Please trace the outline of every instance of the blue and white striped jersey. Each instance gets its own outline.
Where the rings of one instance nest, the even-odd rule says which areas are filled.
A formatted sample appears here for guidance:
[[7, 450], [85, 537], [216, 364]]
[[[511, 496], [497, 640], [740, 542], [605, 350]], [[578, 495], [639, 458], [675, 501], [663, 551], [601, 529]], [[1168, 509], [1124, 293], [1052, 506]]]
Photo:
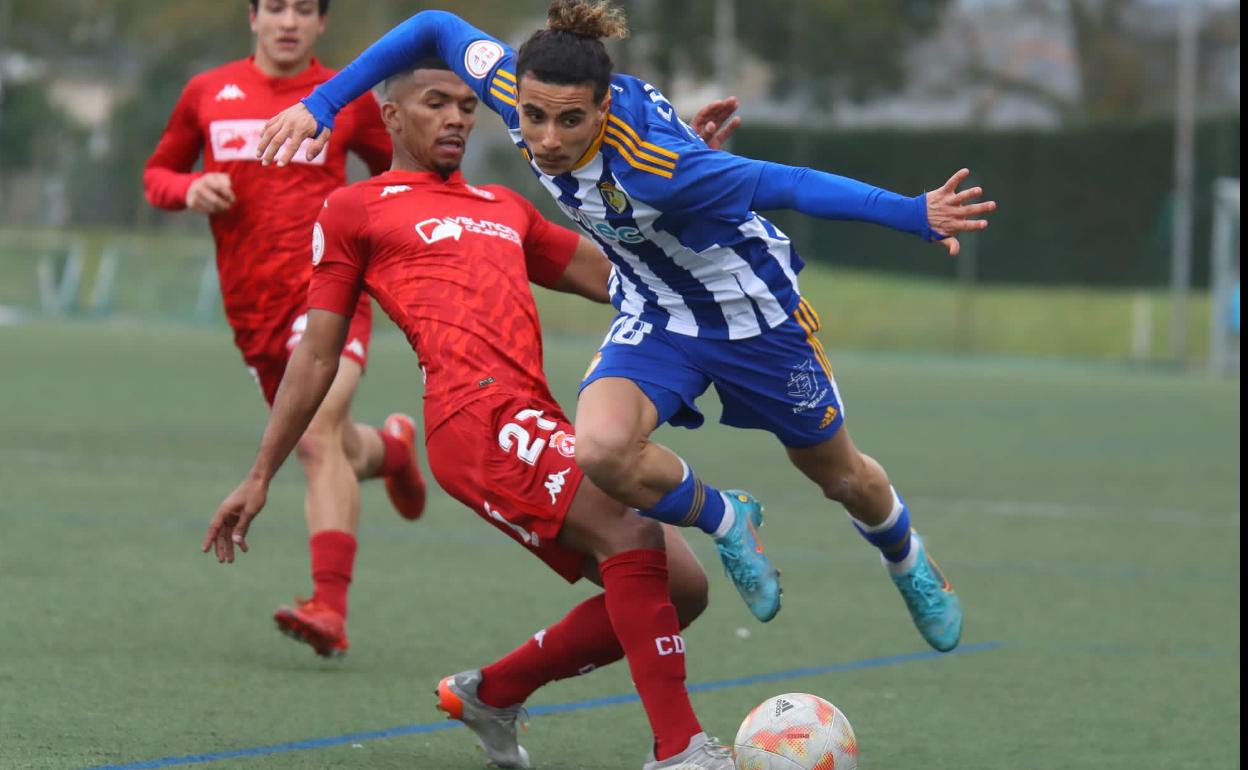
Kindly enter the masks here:
[[519, 131], [515, 50], [451, 14], [440, 14], [435, 34], [438, 53], [504, 122], [535, 173], [566, 214], [601, 247], [614, 266], [610, 286], [614, 307], [678, 334], [715, 339], [747, 339], [785, 322], [800, 300], [797, 275], [803, 264], [788, 238], [770, 222], [750, 209], [761, 164], [709, 148], [677, 115], [671, 105], [655, 87], [626, 74], [613, 76], [610, 114], [599, 137], [574, 171], [552, 178], [536, 167]]

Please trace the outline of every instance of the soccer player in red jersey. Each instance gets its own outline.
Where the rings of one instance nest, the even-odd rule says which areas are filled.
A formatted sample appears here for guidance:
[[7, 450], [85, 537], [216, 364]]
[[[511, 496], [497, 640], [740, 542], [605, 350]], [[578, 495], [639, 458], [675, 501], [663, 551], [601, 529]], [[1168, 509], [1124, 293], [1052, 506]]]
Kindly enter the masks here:
[[265, 503], [269, 482], [328, 392], [339, 365], [337, 353], [349, 333], [350, 315], [363, 291], [374, 296], [405, 333], [424, 369], [426, 445], [435, 478], [447, 492], [539, 557], [569, 583], [585, 576], [605, 589], [501, 659], [485, 667], [448, 677], [438, 684], [439, 707], [474, 730], [492, 763], [500, 767], [529, 767], [528, 755], [515, 739], [523, 702], [539, 687], [625, 658], [655, 735], [654, 754], [645, 767], [732, 770], [731, 753], [707, 738], [692, 710], [685, 687], [685, 644], [679, 632], [706, 607], [707, 579], [686, 543], [677, 532], [609, 498], [577, 468], [573, 427], [551, 394], [543, 374], [540, 324], [529, 282], [607, 302], [608, 262], [592, 242], [544, 220], [529, 203], [503, 186], [470, 186], [458, 170], [480, 100], [442, 61], [432, 60], [388, 81], [383, 117], [395, 143], [392, 171], [332, 193], [316, 224], [308, 329], [290, 360], [251, 472], [214, 515], [201, 548], [233, 562], [235, 545], [246, 552], [248, 528]]
[[[144, 172], [146, 196], [153, 205], [170, 210], [191, 209], [209, 216], [226, 314], [243, 358], [271, 405], [292, 350], [306, 327], [307, 290], [312, 271], [308, 257], [309, 233], [328, 194], [346, 183], [346, 155], [353, 150], [376, 174], [388, 169], [392, 148], [375, 99], [368, 94], [347, 107], [346, 131], [332, 143], [327, 157], [277, 170], [264, 169], [255, 157], [256, 143], [267, 116], [298, 101], [309, 89], [334, 75], [313, 57], [313, 47], [323, 30], [329, 0], [250, 0], [249, 17], [256, 40], [254, 55], [197, 75], [188, 83]], [[347, 595], [354, 565], [359, 509], [359, 480], [383, 476], [391, 499], [404, 518], [417, 519], [424, 508], [425, 487], [414, 458], [415, 428], [409, 416], [391, 414], [381, 431], [351, 421], [350, 404], [366, 363], [371, 330], [371, 303], [363, 296], [351, 315], [350, 331], [340, 350], [343, 362], [329, 395], [297, 446], [307, 480], [306, 513], [314, 590], [313, 598], [278, 608], [274, 616], [280, 630], [309, 643], [322, 657], [346, 653]], [[202, 151], [203, 172], [191, 170]]]

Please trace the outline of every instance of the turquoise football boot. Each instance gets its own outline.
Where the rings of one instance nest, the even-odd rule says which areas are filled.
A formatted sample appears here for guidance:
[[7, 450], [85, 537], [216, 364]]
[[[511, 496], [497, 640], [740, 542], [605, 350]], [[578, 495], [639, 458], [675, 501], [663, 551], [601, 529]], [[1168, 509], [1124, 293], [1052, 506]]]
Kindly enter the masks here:
[[716, 548], [723, 564], [726, 575], [730, 578], [751, 611], [760, 622], [768, 622], [779, 612], [782, 592], [779, 583], [779, 573], [765, 553], [757, 534], [757, 528], [762, 522], [762, 507], [751, 494], [738, 490], [723, 491], [735, 511], [735, 521], [727, 533], [715, 540]]
[[890, 572], [890, 576], [900, 592], [921, 635], [936, 650], [947, 652], [955, 648], [960, 640], [963, 622], [963, 614], [959, 600], [950, 583], [928, 553], [917, 533], [911, 531], [912, 547], [919, 549], [915, 566], [909, 573], [895, 574]]

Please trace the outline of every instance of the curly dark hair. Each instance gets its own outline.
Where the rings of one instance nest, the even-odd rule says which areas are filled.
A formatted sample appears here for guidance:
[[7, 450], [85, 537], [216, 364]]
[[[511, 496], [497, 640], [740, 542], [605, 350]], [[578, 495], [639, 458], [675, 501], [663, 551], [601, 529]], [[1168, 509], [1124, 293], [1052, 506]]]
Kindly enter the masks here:
[[523, 78], [526, 73], [531, 73], [542, 82], [563, 85], [592, 84], [596, 101], [602, 101], [610, 85], [613, 64], [602, 39], [628, 37], [627, 20], [620, 9], [613, 8], [607, 0], [553, 0], [549, 8], [547, 29], [537, 31], [520, 47], [517, 62], [517, 78]]

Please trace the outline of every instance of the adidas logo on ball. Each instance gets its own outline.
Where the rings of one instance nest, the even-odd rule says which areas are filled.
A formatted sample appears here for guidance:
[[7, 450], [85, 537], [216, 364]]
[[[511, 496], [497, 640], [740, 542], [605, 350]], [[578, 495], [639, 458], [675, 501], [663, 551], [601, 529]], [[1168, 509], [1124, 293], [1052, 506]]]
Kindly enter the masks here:
[[794, 704], [782, 698], [775, 701], [775, 716], [778, 717], [784, 713], [795, 708]]

